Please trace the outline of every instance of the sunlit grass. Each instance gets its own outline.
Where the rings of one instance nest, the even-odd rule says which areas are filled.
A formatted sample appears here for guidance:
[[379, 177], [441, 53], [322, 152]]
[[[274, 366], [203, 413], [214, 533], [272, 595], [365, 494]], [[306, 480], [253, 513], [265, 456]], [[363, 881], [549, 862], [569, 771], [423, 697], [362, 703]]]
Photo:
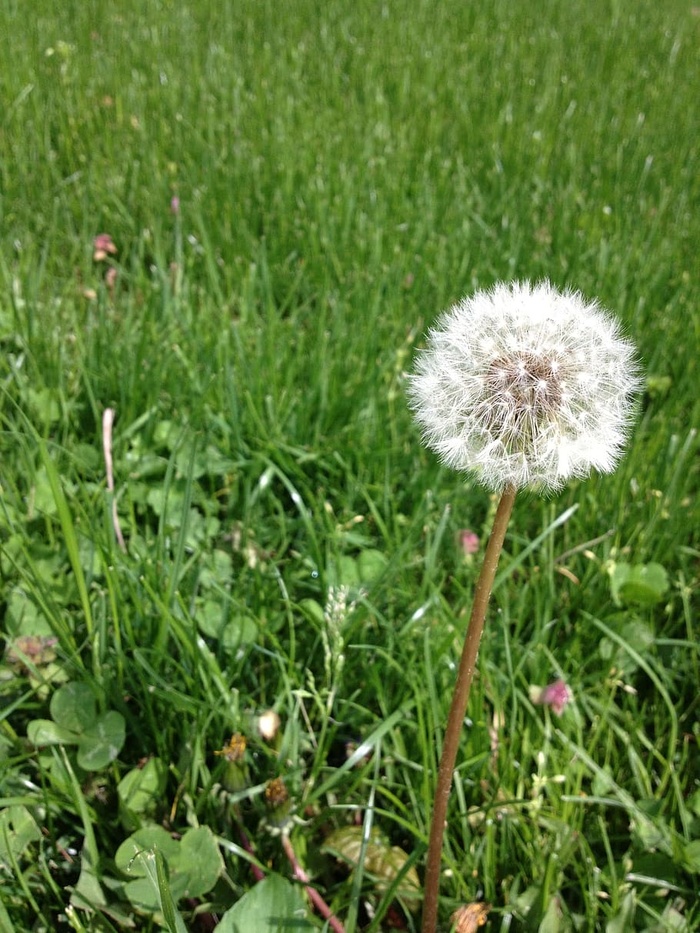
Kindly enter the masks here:
[[[0, 14], [5, 53], [0, 68], [1, 595], [5, 651], [0, 741], [2, 924], [19, 931], [60, 927], [82, 868], [81, 894], [100, 903], [80, 856], [86, 842], [104, 903], [95, 914], [76, 906], [84, 929], [119, 929], [115, 911], [134, 916], [139, 929], [156, 929], [150, 911], [138, 915], [113, 858], [139, 821], [181, 833], [199, 823], [220, 841], [225, 866], [215, 885], [197, 895], [202, 911], [220, 916], [255, 886], [249, 860], [291, 876], [263, 801], [265, 781], [283, 776], [300, 819], [290, 835], [301, 863], [348, 931], [385, 929], [391, 902], [367, 871], [351, 874], [320, 847], [331, 831], [369, 823], [409, 858], [391, 871], [422, 870], [440, 740], [479, 561], [457, 547], [460, 528], [483, 535], [493, 505], [487, 494], [441, 468], [421, 447], [404, 398], [404, 375], [428, 325], [450, 301], [500, 278], [548, 278], [602, 299], [638, 346], [648, 379], [629, 453], [615, 475], [574, 484], [555, 499], [517, 503], [482, 647], [446, 833], [443, 926], [458, 903], [485, 900], [493, 906], [486, 929], [694, 930], [700, 921], [698, 844], [697, 462], [698, 230], [697, 42], [700, 20], [687, 4], [432, 3], [413, 0], [277, 4], [243, 0], [224, 12], [211, 3], [70, 3], [4, 4]], [[100, 713], [123, 716], [126, 740], [109, 766], [90, 773], [76, 764], [77, 743], [35, 748], [26, 736], [65, 681], [90, 685]], [[118, 783], [149, 759], [163, 762], [154, 805], [137, 811], [119, 804]], [[102, 452], [102, 412], [113, 406], [116, 498], [128, 552], [114, 539]], [[247, 779], [239, 798], [226, 797], [222, 749], [234, 731], [248, 736]], [[640, 603], [621, 587], [621, 566], [662, 565], [669, 583]], [[531, 702], [530, 688], [563, 677], [575, 697], [560, 719]], [[256, 732], [257, 715], [274, 706], [283, 725], [272, 745]], [[119, 252], [95, 262], [92, 239], [109, 232]], [[342, 587], [353, 607], [331, 616]], [[195, 903], [178, 902], [190, 927]], [[240, 848], [242, 824], [256, 853]], [[409, 895], [404, 923], [417, 928]]]

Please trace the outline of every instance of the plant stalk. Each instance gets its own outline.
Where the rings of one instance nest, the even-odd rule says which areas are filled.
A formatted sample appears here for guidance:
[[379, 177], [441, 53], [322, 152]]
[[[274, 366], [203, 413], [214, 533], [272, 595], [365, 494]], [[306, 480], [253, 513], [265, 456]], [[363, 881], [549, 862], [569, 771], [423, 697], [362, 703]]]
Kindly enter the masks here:
[[426, 866], [422, 923], [422, 933], [436, 933], [442, 847], [446, 816], [454, 769], [462, 727], [466, 711], [488, 604], [496, 572], [516, 494], [516, 487], [507, 487], [501, 495], [476, 587], [471, 615], [466, 635], [445, 732], [433, 809]]

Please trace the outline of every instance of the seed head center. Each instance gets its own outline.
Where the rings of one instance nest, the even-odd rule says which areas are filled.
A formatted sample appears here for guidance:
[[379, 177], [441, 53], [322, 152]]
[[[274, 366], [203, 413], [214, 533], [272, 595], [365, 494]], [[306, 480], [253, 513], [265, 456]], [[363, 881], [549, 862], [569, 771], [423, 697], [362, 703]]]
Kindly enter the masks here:
[[519, 419], [524, 417], [538, 422], [551, 416], [559, 409], [562, 399], [562, 391], [560, 367], [555, 360], [529, 352], [524, 352], [510, 356], [505, 356], [494, 359], [488, 368], [486, 380], [489, 389], [505, 408], [509, 409], [511, 418]]

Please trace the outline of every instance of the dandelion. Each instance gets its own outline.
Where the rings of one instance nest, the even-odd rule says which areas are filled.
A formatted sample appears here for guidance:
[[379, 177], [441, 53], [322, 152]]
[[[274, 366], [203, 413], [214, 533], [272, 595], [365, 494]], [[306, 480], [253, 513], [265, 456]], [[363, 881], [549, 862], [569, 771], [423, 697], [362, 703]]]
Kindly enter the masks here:
[[215, 750], [214, 754], [225, 759], [226, 767], [222, 783], [225, 789], [231, 793], [239, 792], [248, 786], [248, 771], [245, 761], [245, 755], [247, 744], [246, 737], [239, 733], [234, 733], [227, 744], [221, 750]]
[[268, 809], [267, 829], [274, 835], [285, 832], [290, 825], [292, 802], [283, 778], [278, 777], [268, 781], [265, 786], [264, 796]]
[[462, 906], [453, 913], [451, 920], [455, 933], [475, 933], [478, 929], [486, 924], [489, 913], [491, 909], [491, 904], [484, 902], [474, 902]]
[[[587, 477], [592, 470], [611, 473], [620, 459], [631, 425], [633, 399], [641, 384], [633, 345], [622, 336], [616, 321], [596, 303], [573, 291], [559, 292], [548, 282], [499, 284], [459, 302], [446, 312], [429, 335], [427, 348], [420, 353], [408, 385], [409, 400], [425, 442], [448, 467], [467, 472], [500, 497], [483, 560], [445, 732], [434, 803], [427, 858], [422, 933], [434, 933], [436, 927], [442, 841], [455, 762], [489, 598], [517, 490], [525, 487], [542, 493], [558, 490], [570, 479]], [[570, 698], [565, 684], [566, 696], [560, 689], [546, 701], [557, 714]]]
[[281, 724], [281, 720], [279, 714], [273, 709], [268, 709], [258, 717], [258, 731], [264, 740], [270, 742], [274, 741], [278, 734]]
[[289, 800], [289, 794], [283, 779], [278, 777], [268, 781], [265, 786], [265, 800], [269, 806], [276, 809], [284, 805]]
[[243, 760], [247, 744], [246, 737], [239, 733], [234, 733], [228, 743], [220, 750], [215, 750], [215, 755], [223, 757], [230, 762], [238, 762]]
[[605, 473], [612, 471], [619, 460], [630, 427], [631, 401], [640, 384], [632, 344], [621, 336], [617, 323], [594, 301], [586, 301], [578, 292], [557, 292], [547, 281], [533, 285], [526, 283], [501, 284], [456, 303], [430, 333], [428, 348], [417, 359], [416, 373], [409, 381], [409, 397], [425, 441], [448, 467], [473, 472], [480, 483], [499, 493], [509, 486], [556, 490], [572, 477], [586, 477], [592, 468]]

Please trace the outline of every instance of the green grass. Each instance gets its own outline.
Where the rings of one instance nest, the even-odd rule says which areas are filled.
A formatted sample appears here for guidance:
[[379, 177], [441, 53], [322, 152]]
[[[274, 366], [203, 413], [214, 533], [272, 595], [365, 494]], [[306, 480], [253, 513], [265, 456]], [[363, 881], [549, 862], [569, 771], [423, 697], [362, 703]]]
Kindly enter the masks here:
[[[699, 541], [697, 348], [699, 335], [698, 14], [685, 3], [430, 2], [426, 0], [199, 3], [39, 3], [0, 9], [0, 343], [0, 585], [5, 653], [0, 676], [0, 930], [157, 928], [156, 907], [168, 929], [205, 929], [197, 914], [221, 916], [237, 902], [242, 929], [256, 929], [252, 864], [291, 877], [264, 793], [265, 781], [283, 776], [295, 818], [290, 837], [301, 864], [348, 932], [383, 930], [399, 888], [406, 930], [418, 928], [414, 881], [422, 872], [441, 736], [479, 560], [466, 562], [454, 540], [462, 527], [484, 535], [494, 506], [487, 493], [440, 467], [421, 445], [404, 399], [404, 375], [427, 327], [450, 301], [502, 278], [547, 278], [603, 300], [638, 345], [648, 379], [629, 453], [615, 475], [573, 484], [556, 499], [517, 501], [490, 613], [453, 792], [444, 858], [442, 929], [458, 904], [484, 899], [492, 905], [486, 931], [691, 931], [700, 927], [700, 791], [697, 614]], [[114, 407], [115, 496], [128, 551], [116, 543], [102, 455], [101, 422], [105, 407]], [[530, 702], [529, 689], [561, 676], [575, 697], [560, 719]], [[662, 576], [637, 599], [623, 579], [630, 566]], [[234, 732], [249, 741], [243, 764], [216, 755]], [[273, 707], [282, 721], [275, 741], [260, 738], [256, 717]], [[93, 237], [109, 232], [119, 253], [94, 262]], [[156, 825], [174, 836], [141, 838], [117, 852], [137, 829]], [[155, 841], [171, 872], [139, 855]], [[354, 847], [356, 872], [335, 856]], [[329, 929], [307, 909], [308, 928]], [[146, 790], [129, 798], [124, 779]], [[285, 904], [301, 895], [282, 885]]]

